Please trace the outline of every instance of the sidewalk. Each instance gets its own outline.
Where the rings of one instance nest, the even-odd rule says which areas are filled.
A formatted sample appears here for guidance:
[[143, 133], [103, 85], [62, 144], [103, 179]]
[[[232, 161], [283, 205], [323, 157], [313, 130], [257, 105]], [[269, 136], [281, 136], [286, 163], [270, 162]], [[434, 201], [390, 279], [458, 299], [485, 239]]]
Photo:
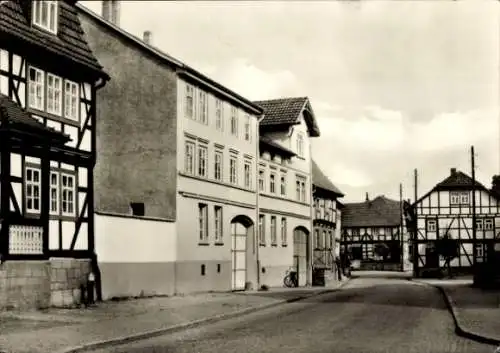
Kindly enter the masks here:
[[500, 290], [483, 290], [472, 287], [472, 278], [461, 279], [441, 280], [415, 280], [413, 281], [429, 284], [439, 288], [445, 297], [448, 306], [454, 318], [457, 333], [463, 336], [479, 341], [496, 345], [500, 345]]
[[4, 312], [0, 313], [0, 352], [13, 353], [34, 353], [79, 352], [92, 347], [96, 348], [154, 336], [160, 334], [255, 311], [283, 303], [296, 301], [338, 289], [349, 281], [343, 281], [339, 284], [323, 287], [293, 288], [272, 288], [268, 291], [253, 291], [233, 293], [207, 293], [182, 296], [149, 298], [117, 302], [108, 301], [88, 309], [53, 309], [42, 311], [24, 313]]

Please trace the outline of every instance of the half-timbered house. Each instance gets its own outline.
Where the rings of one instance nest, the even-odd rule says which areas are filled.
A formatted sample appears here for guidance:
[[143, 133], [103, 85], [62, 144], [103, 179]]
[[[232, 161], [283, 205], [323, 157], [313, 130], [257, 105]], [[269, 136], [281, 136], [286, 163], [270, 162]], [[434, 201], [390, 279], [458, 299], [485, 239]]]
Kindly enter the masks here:
[[[419, 277], [428, 274], [434, 273], [437, 268], [440, 272], [445, 263], [445, 259], [439, 255], [436, 245], [438, 239], [442, 239], [446, 235], [452, 239], [457, 240], [458, 246], [457, 256], [451, 260], [450, 264], [453, 272], [458, 273], [466, 273], [470, 272], [474, 263], [484, 261], [489, 253], [493, 251], [500, 238], [500, 202], [498, 196], [476, 180], [474, 185], [471, 177], [455, 168], [451, 168], [450, 175], [417, 200], [412, 206], [416, 221], [416, 237], [413, 237], [411, 253], [415, 275]], [[475, 201], [475, 225], [473, 221], [473, 201]], [[474, 225], [476, 229], [476, 237], [473, 231]], [[416, 248], [416, 253], [412, 252]]]
[[[357, 203], [346, 203], [342, 211], [342, 221], [341, 250], [347, 251], [351, 256], [356, 268], [359, 264], [359, 269], [380, 269], [381, 264], [385, 270], [402, 270], [402, 249], [403, 239], [402, 235], [405, 231], [403, 219], [401, 202], [390, 199], [382, 195], [370, 200], [367, 193], [365, 202]], [[384, 246], [387, 250], [387, 256], [384, 260], [377, 251], [374, 251], [376, 246]]]
[[[95, 137], [96, 115], [96, 92], [109, 78], [88, 47], [75, 7], [76, 1], [32, 1], [12, 0], [0, 1], [0, 241], [0, 307], [11, 306], [43, 307], [50, 305], [72, 305], [80, 300], [79, 287], [86, 281], [94, 254], [93, 171], [96, 158]], [[16, 282], [1, 279], [6, 276], [17, 278]]]
[[338, 198], [345, 196], [330, 180], [322, 171], [314, 160], [312, 160], [313, 194], [313, 209], [313, 224], [314, 228], [313, 247], [313, 268], [329, 271], [335, 273], [335, 257], [339, 255], [339, 249], [337, 245], [338, 234], [340, 234], [340, 214], [337, 205]]

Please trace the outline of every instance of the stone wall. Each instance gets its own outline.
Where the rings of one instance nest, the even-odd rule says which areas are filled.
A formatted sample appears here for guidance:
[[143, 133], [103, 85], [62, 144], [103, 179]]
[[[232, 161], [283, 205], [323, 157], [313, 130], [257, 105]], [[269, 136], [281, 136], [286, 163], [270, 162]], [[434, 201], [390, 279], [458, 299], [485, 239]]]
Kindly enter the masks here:
[[58, 259], [50, 259], [50, 288], [51, 296], [50, 305], [56, 307], [73, 307], [79, 305], [81, 302], [81, 292], [80, 287], [86, 283], [88, 275], [90, 272], [90, 260], [86, 259], [56, 258]]

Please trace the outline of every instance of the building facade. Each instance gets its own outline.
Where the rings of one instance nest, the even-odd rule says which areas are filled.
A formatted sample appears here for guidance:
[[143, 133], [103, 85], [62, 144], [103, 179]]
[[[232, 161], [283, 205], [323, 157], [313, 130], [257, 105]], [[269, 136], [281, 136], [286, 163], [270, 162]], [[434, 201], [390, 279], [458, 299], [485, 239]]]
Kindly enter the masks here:
[[[97, 120], [97, 90], [103, 87], [108, 77], [88, 46], [75, 9], [75, 1], [0, 1], [0, 171], [0, 259], [0, 279], [5, 285], [0, 285], [0, 307], [27, 307], [70, 306], [80, 302], [80, 287], [85, 284], [88, 274], [93, 270], [91, 260], [95, 257], [93, 195], [94, 165], [96, 160], [95, 131]], [[7, 277], [16, 279], [8, 282]]]
[[[436, 241], [446, 235], [458, 242], [458, 255], [449, 263], [455, 273], [470, 273], [474, 263], [485, 261], [488, 255], [496, 250], [500, 237], [500, 202], [497, 195], [476, 180], [474, 188], [471, 177], [453, 167], [449, 176], [416, 201], [412, 206], [416, 221], [416, 231], [412, 228], [413, 237], [412, 248], [410, 252], [414, 267], [415, 275], [419, 277], [437, 269], [441, 269], [445, 264], [443, 259], [436, 250]], [[473, 198], [475, 198], [475, 216], [476, 238], [473, 234]], [[413, 249], [418, 249], [414, 254]]]
[[[366, 269], [375, 269], [394, 270], [398, 271], [403, 269], [403, 251], [406, 232], [403, 219], [402, 206], [401, 202], [389, 199], [382, 195], [370, 200], [367, 193], [365, 202], [359, 203], [346, 203], [342, 211], [342, 237], [341, 251], [344, 250], [350, 253], [355, 268]], [[375, 247], [384, 247], [387, 256], [384, 260]]]
[[281, 286], [287, 270], [292, 269], [297, 272], [299, 287], [311, 282], [311, 269], [312, 249], [311, 245], [312, 221], [312, 177], [311, 138], [319, 136], [319, 129], [308, 97], [293, 97], [254, 102], [264, 109], [264, 117], [260, 124], [260, 154], [258, 175], [259, 191], [258, 207], [259, 211], [259, 256], [261, 283], [273, 286]]
[[340, 237], [340, 212], [337, 203], [339, 198], [344, 196], [342, 192], [337, 188], [321, 170], [313, 159], [312, 164], [313, 190], [313, 224], [314, 228], [313, 233], [313, 268], [329, 271], [329, 276], [335, 278], [334, 274], [336, 270], [335, 263], [335, 257], [340, 255], [340, 241], [338, 241]]

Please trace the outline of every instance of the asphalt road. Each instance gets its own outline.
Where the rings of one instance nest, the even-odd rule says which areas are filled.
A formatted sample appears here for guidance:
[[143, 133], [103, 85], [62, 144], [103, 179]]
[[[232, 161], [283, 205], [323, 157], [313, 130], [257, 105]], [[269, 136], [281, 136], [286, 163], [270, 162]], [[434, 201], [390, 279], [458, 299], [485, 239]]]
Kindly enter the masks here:
[[478, 343], [455, 335], [452, 320], [438, 291], [427, 286], [415, 284], [402, 279], [377, 277], [354, 279], [340, 291], [323, 295], [300, 302], [288, 304], [252, 314], [176, 333], [96, 351], [100, 353], [151, 353], [155, 352], [170, 353], [227, 353], [231, 352], [274, 353], [377, 353], [381, 352], [388, 353], [453, 353], [459, 352], [478, 353], [492, 353], [495, 347]]

